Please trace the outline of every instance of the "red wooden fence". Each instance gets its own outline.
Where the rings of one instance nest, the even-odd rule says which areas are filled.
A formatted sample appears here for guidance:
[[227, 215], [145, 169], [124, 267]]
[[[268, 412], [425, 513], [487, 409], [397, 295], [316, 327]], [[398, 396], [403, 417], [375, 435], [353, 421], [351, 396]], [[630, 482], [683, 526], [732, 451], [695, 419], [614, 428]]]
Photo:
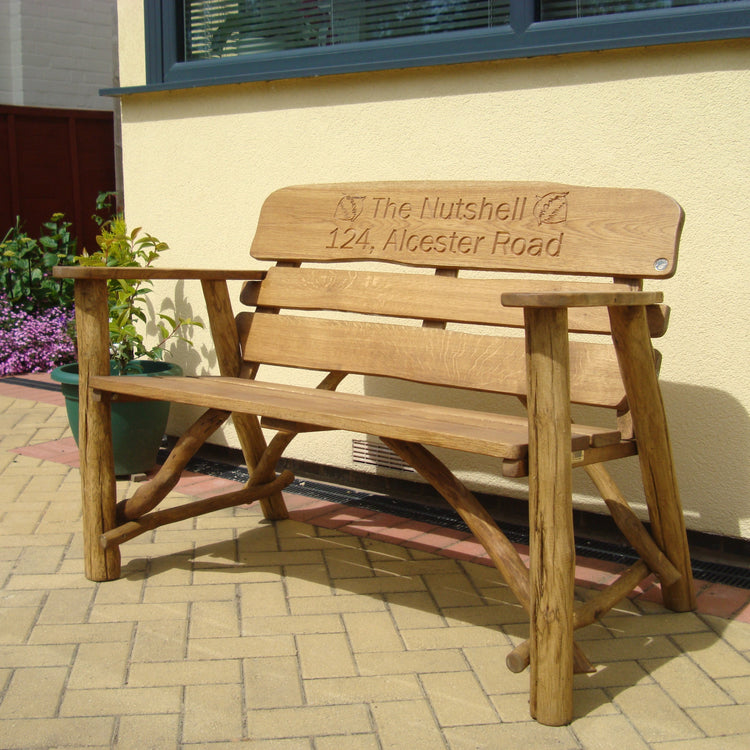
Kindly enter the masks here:
[[15, 222], [15, 217], [20, 216], [24, 229], [30, 236], [38, 237], [40, 225], [56, 212], [63, 212], [73, 224], [71, 231], [79, 240], [79, 248], [96, 249], [95, 237], [98, 228], [91, 218], [98, 193], [115, 189], [114, 125], [112, 113], [86, 110], [66, 110], [0, 105], [0, 239]]

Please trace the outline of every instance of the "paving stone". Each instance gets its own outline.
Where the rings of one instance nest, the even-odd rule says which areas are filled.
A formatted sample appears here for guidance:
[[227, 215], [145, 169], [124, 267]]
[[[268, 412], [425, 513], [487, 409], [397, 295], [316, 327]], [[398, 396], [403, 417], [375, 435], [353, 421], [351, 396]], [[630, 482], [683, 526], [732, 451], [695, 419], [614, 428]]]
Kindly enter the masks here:
[[296, 639], [300, 662], [301, 672], [304, 679], [310, 679], [326, 677], [340, 677], [356, 675], [356, 667], [348, 640], [343, 634], [301, 634]]
[[127, 715], [119, 717], [116, 741], [114, 747], [118, 750], [166, 750], [179, 747], [179, 715]]
[[15, 668], [26, 667], [42, 667], [71, 664], [75, 650], [72, 644], [57, 643], [49, 645], [35, 646], [22, 645], [8, 646], [0, 646], [0, 663], [5, 667]]
[[338, 549], [326, 550], [325, 561], [331, 579], [374, 577], [374, 572], [370, 564], [370, 558], [363, 549], [346, 547]]
[[613, 698], [617, 706], [623, 711], [642, 737], [648, 742], [681, 741], [703, 736], [702, 732], [695, 722], [657, 685], [635, 685], [614, 693]]
[[16, 669], [0, 705], [0, 719], [9, 719], [55, 717], [61, 696], [66, 683], [68, 672], [67, 667], [50, 667], [48, 668], [28, 668]]
[[327, 633], [343, 632], [345, 629], [341, 618], [338, 614], [300, 615], [290, 617], [285, 614], [266, 617], [256, 617], [246, 618], [242, 620], [243, 635], [253, 636], [282, 634]]
[[60, 715], [64, 717], [76, 717], [113, 716], [127, 714], [157, 714], [178, 713], [181, 706], [181, 688], [169, 686], [165, 687], [132, 688], [126, 687], [115, 689], [66, 689], [60, 709]]
[[746, 675], [750, 669], [750, 660], [727, 643], [719, 638], [712, 631], [692, 634], [672, 636], [676, 643], [713, 679], [719, 679], [725, 677]]
[[126, 641], [106, 643], [83, 643], [78, 647], [68, 683], [67, 689], [117, 688], [125, 684], [131, 645]]
[[55, 625], [85, 623], [94, 595], [94, 588], [59, 590], [52, 590], [47, 595], [45, 603], [36, 622], [41, 625], [55, 624]]
[[38, 615], [38, 608], [34, 607], [16, 607], [12, 609], [0, 610], [0, 644], [21, 644], [25, 642], [29, 634]]
[[717, 680], [716, 684], [729, 694], [736, 702], [744, 704], [750, 704], [750, 675], [746, 675], [739, 677], [731, 677]]
[[58, 571], [62, 560], [66, 552], [65, 546], [49, 546], [43, 548], [35, 547], [25, 549], [17, 559], [14, 569], [14, 574], [50, 574]]
[[430, 628], [403, 630], [402, 635], [407, 648], [411, 650], [437, 648], [441, 649], [462, 648], [485, 645], [494, 645], [502, 648], [507, 645], [507, 638], [502, 631], [490, 627], [480, 628]]
[[750, 627], [747, 627], [749, 621], [740, 621], [737, 619], [730, 620], [702, 613], [702, 618], [721, 639], [737, 650], [743, 652], [750, 652]]
[[423, 690], [415, 674], [403, 674], [399, 675], [341, 677], [336, 678], [304, 679], [305, 696], [308, 704], [344, 705], [354, 703], [366, 703], [418, 699], [423, 698]]
[[676, 657], [680, 655], [680, 651], [668, 636], [643, 635], [635, 637], [622, 637], [588, 640], [577, 638], [587, 657], [594, 663], [659, 658]]
[[463, 652], [474, 673], [488, 694], [504, 694], [521, 692], [528, 696], [529, 686], [529, 676], [528, 671], [517, 673], [510, 672], [507, 668], [505, 660], [510, 647], [487, 646], [476, 646], [464, 647]]
[[498, 720], [498, 716], [475, 676], [467, 671], [459, 673], [443, 673], [423, 674], [420, 678], [440, 726], [450, 726], [492, 723]]
[[207, 638], [238, 637], [240, 633], [240, 623], [237, 602], [233, 599], [229, 601], [198, 601], [191, 603], [189, 617], [189, 639]]
[[344, 706], [306, 706], [298, 708], [283, 708], [251, 710], [247, 714], [248, 732], [250, 739], [268, 739], [316, 736], [321, 735], [329, 736], [333, 734], [346, 735], [361, 733], [371, 733], [373, 727], [366, 707], [359, 704]]
[[422, 576], [427, 586], [439, 607], [444, 608], [454, 608], [474, 606], [482, 604], [482, 600], [479, 594], [473, 587], [468, 577], [462, 571], [457, 573], [436, 575], [426, 574]]
[[178, 686], [199, 684], [203, 685], [227, 683], [238, 684], [241, 680], [241, 664], [239, 659], [223, 659], [219, 660], [170, 661], [166, 662], [143, 662], [131, 665], [127, 677], [127, 683], [129, 687], [146, 687], [174, 685]]
[[296, 656], [281, 656], [279, 657], [259, 657], [243, 660], [243, 672], [246, 706], [251, 709], [289, 707], [303, 705], [304, 701], [299, 662]]
[[649, 746], [657, 750], [746, 750], [750, 745], [750, 734], [741, 734], [739, 735], [725, 735], [718, 737], [701, 738], [692, 740], [683, 740], [678, 743], [671, 742], [663, 743], [653, 743]]
[[288, 597], [319, 597], [328, 595], [331, 591], [331, 583], [325, 562], [309, 565], [289, 565], [284, 567], [286, 592]]
[[708, 675], [686, 656], [680, 658], [662, 659], [647, 659], [639, 662], [651, 676], [670, 696], [677, 703], [684, 708], [704, 706], [716, 706], [729, 704], [733, 701], [724, 690], [708, 677]]
[[581, 747], [569, 728], [546, 727], [532, 721], [522, 723], [496, 724], [446, 728], [444, 732], [451, 750], [473, 750], [477, 748], [544, 748], [544, 750], [573, 750]]
[[16, 719], [0, 720], [0, 733], [4, 750], [28, 750], [32, 748], [46, 749], [57, 747], [69, 747], [77, 744], [81, 747], [110, 747], [114, 731], [115, 719], [111, 716], [96, 716], [92, 717]]
[[369, 613], [344, 613], [342, 616], [352, 649], [356, 653], [378, 651], [391, 651], [403, 649], [403, 642], [391, 616], [389, 612], [371, 612]]
[[380, 750], [380, 744], [375, 734], [358, 734], [350, 736], [316, 737], [315, 744], [315, 750]]
[[90, 622], [111, 622], [117, 623], [125, 621], [142, 622], [146, 621], [187, 620], [188, 610], [186, 603], [180, 602], [170, 602], [168, 603], [105, 604], [101, 605], [93, 609], [90, 616]]
[[586, 750], [635, 750], [647, 750], [649, 746], [625, 717], [621, 715], [587, 717], [576, 720], [571, 727], [573, 731]]
[[210, 742], [224, 740], [239, 740], [243, 735], [244, 730], [242, 692], [240, 685], [188, 685], [185, 689], [183, 722], [182, 727], [182, 742]]
[[745, 705], [721, 705], [712, 707], [688, 708], [687, 713], [696, 724], [709, 736], [720, 736], [738, 734], [750, 734], [750, 713]]
[[248, 636], [233, 638], [213, 638], [191, 639], [188, 645], [187, 656], [191, 659], [216, 659], [243, 658], [292, 655], [296, 653], [295, 638], [291, 635], [280, 635], [276, 636]]
[[376, 576], [372, 577], [335, 579], [332, 581], [336, 595], [357, 594], [361, 595], [376, 594], [386, 594], [422, 591], [426, 589], [424, 582], [421, 577], [393, 576]]
[[416, 591], [411, 593], [388, 593], [386, 598], [395, 621], [400, 630], [442, 627], [447, 627], [447, 624], [443, 618], [432, 597], [429, 593]]
[[413, 750], [417, 748], [430, 748], [430, 750], [438, 750], [447, 746], [430, 706], [426, 700], [413, 700], [409, 701], [382, 702], [372, 705], [372, 710], [381, 743], [385, 750]]
[[289, 607], [291, 615], [307, 615], [354, 612], [369, 612], [384, 611], [386, 607], [384, 602], [376, 596], [312, 596], [308, 597], [299, 597], [289, 600]]
[[185, 657], [187, 637], [187, 621], [150, 621], [146, 622], [139, 622], [136, 627], [136, 632], [131, 657], [131, 662], [160, 662], [166, 659], [179, 660]]

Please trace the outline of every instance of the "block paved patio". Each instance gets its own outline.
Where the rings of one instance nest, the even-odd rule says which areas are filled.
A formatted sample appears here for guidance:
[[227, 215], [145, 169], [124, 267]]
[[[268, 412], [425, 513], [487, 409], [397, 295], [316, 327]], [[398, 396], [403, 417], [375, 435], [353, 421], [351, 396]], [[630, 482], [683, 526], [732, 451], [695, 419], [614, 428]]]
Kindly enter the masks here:
[[[0, 382], [0, 748], [260, 748], [271, 750], [324, 750], [528, 748], [727, 750], [750, 748], [750, 591], [697, 581], [699, 608], [695, 613], [671, 614], [660, 605], [658, 586], [651, 583], [577, 637], [598, 672], [575, 678], [576, 719], [568, 728], [542, 727], [528, 717], [528, 674], [511, 674], [503, 663], [508, 650], [526, 636], [526, 616], [468, 534], [288, 493], [292, 520], [267, 524], [254, 507], [226, 510], [157, 530], [123, 545], [123, 578], [99, 585], [83, 577], [77, 458], [59, 393]], [[615, 572], [613, 564], [579, 558], [578, 593], [582, 599]], [[183, 497], [205, 496], [227, 480], [189, 474], [177, 488]]]

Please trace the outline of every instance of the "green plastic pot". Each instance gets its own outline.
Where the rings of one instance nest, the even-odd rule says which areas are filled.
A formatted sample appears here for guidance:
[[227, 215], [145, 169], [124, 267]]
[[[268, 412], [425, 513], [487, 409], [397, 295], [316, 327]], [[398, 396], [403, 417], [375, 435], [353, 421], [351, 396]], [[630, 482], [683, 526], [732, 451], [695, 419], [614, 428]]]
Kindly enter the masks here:
[[[155, 467], [158, 451], [165, 432], [170, 409], [170, 401], [112, 401], [112, 429], [115, 470], [117, 476], [144, 473]], [[77, 445], [79, 428], [78, 362], [56, 367], [51, 373], [51, 379], [61, 383], [70, 427]], [[181, 367], [173, 363], [149, 360], [138, 360], [142, 372], [128, 374], [123, 377], [139, 377], [159, 375], [183, 375]], [[111, 375], [116, 374], [114, 363], [111, 363]]]

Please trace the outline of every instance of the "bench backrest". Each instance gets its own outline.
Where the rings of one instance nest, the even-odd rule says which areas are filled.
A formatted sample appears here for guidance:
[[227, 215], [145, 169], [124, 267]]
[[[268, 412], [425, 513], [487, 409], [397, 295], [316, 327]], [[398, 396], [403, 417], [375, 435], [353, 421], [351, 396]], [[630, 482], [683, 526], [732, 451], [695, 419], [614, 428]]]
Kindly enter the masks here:
[[[646, 190], [588, 188], [546, 183], [458, 182], [385, 182], [289, 187], [271, 194], [263, 206], [251, 252], [256, 259], [276, 262], [263, 281], [248, 284], [241, 295], [244, 303], [256, 306], [256, 312], [238, 315], [245, 362], [393, 377], [412, 381], [524, 396], [526, 389], [524, 341], [502, 329], [523, 326], [522, 312], [499, 303], [503, 291], [639, 289], [643, 278], [666, 278], [674, 273], [683, 214], [678, 204], [663, 194]], [[575, 402], [622, 409], [624, 394], [612, 346], [583, 340], [571, 343], [571, 398]], [[571, 332], [610, 334], [607, 309], [570, 310]], [[653, 336], [661, 335], [666, 328], [667, 309], [656, 305], [648, 313]], [[332, 262], [346, 262], [344, 269], [319, 265]], [[327, 311], [316, 316], [294, 311]], [[416, 267], [399, 271], [393, 264]]]

